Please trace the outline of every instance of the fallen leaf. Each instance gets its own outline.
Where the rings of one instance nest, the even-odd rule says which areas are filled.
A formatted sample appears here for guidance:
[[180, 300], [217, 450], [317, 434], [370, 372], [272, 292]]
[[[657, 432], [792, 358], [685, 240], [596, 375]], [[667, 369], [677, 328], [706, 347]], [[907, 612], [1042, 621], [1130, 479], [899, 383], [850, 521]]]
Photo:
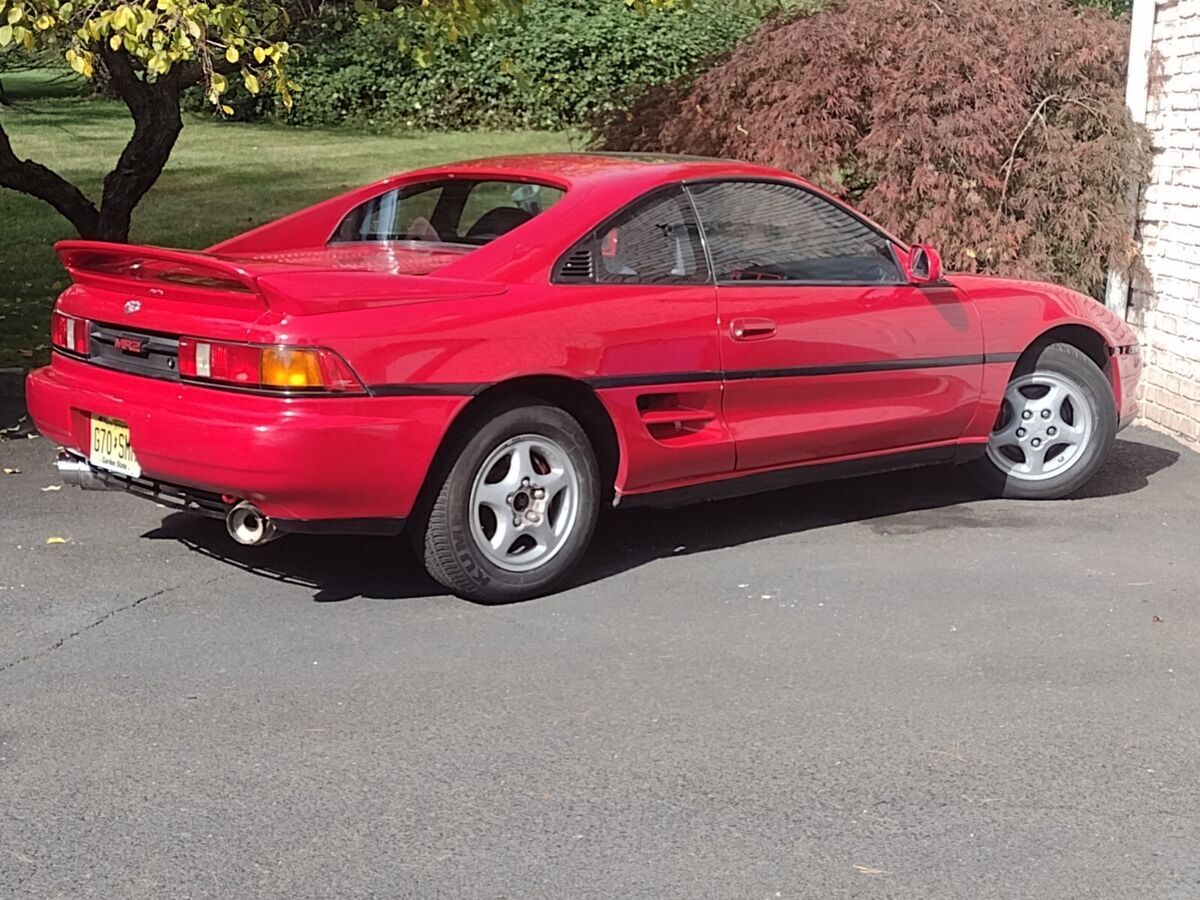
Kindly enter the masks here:
[[875, 877], [891, 874], [890, 872], [874, 867], [858, 865], [856, 864], [854, 868], [864, 875]]
[[62, 537], [56, 536], [52, 536], [47, 538], [46, 543], [47, 545], [66, 544], [68, 539]]
[[61, 484], [52, 484], [42, 487], [41, 490], [43, 492], [54, 492], [59, 491], [63, 488]]
[[12, 475], [21, 474], [21, 469], [17, 467], [6, 467], [2, 469], [5, 475]]

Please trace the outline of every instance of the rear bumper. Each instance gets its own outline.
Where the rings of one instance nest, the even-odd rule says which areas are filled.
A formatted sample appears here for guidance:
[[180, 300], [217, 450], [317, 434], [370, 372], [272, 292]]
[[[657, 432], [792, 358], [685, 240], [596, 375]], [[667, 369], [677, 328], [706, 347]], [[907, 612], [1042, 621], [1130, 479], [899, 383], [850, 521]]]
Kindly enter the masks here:
[[[92, 465], [88, 460], [69, 451], [60, 451], [56, 466], [64, 483], [87, 490], [122, 491], [172, 509], [215, 519], [226, 520], [233, 506], [221, 496], [197, 489], [144, 478], [133, 478], [113, 473]], [[403, 530], [406, 519], [386, 517], [373, 519], [359, 518], [330, 518], [303, 520], [274, 518], [270, 520], [274, 529], [283, 533], [393, 535]]]
[[31, 372], [27, 384], [27, 407], [38, 430], [75, 454], [86, 458], [91, 414], [118, 419], [129, 425], [132, 447], [144, 472], [141, 481], [251, 502], [274, 519], [294, 521], [297, 530], [312, 530], [320, 520], [362, 520], [403, 519], [409, 515], [448, 424], [468, 401], [468, 397], [274, 397], [188, 385], [115, 372], [57, 355], [51, 366]]

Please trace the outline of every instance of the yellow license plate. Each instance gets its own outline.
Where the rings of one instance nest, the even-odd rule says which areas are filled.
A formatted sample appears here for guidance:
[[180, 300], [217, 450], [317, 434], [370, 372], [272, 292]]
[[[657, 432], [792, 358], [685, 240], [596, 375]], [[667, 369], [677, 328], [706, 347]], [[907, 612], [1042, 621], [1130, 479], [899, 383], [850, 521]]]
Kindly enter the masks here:
[[130, 428], [124, 423], [116, 420], [95, 416], [90, 416], [90, 434], [89, 461], [96, 466], [120, 474], [135, 478], [141, 477], [141, 470], [130, 444]]

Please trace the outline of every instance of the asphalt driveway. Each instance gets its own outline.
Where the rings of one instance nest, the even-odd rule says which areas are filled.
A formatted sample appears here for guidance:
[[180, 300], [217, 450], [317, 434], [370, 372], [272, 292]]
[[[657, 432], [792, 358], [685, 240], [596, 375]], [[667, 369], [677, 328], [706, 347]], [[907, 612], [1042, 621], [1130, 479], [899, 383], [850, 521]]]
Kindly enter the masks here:
[[0, 442], [0, 494], [0, 896], [85, 898], [264, 897], [620, 898], [1040, 897], [1200, 897], [1200, 455], [1144, 429], [1123, 432], [1109, 466], [1080, 499], [1042, 505], [981, 499], [960, 470], [943, 469], [868, 478], [676, 511], [632, 511], [608, 517], [580, 586], [552, 598], [492, 609], [441, 595], [397, 540], [289, 537], [256, 551], [231, 545], [219, 524], [186, 519], [124, 495], [50, 489], [53, 448], [43, 439]]

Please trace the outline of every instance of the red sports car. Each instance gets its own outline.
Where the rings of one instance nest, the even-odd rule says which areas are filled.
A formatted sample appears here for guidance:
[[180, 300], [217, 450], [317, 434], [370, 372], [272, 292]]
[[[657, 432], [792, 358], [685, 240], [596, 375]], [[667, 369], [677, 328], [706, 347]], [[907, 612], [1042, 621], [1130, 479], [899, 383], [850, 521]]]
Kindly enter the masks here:
[[73, 280], [52, 314], [53, 361], [28, 377], [28, 406], [38, 429], [64, 446], [58, 465], [66, 480], [85, 487], [121, 489], [225, 520], [234, 540], [255, 545], [283, 532], [399, 533], [405, 525], [433, 577], [453, 591], [481, 601], [512, 601], [549, 591], [581, 561], [603, 504], [678, 503], [794, 483], [928, 463], [969, 462], [996, 495], [1059, 498], [1081, 487], [1103, 462], [1117, 431], [1133, 417], [1140, 360], [1134, 333], [1100, 304], [1062, 287], [970, 275], [944, 275], [934, 249], [906, 243], [787, 172], [724, 160], [568, 153], [478, 160], [400, 175], [332, 199], [197, 253], [69, 240], [57, 249]]

